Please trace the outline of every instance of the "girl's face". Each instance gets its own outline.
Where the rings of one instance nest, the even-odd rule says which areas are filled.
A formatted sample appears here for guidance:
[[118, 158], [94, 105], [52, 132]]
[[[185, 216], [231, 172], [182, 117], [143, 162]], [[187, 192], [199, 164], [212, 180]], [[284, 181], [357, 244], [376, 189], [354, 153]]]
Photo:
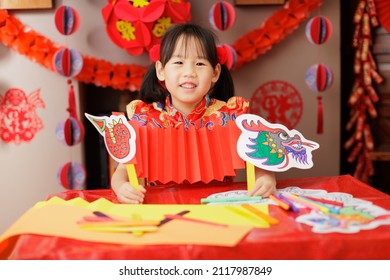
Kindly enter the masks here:
[[160, 61], [156, 61], [156, 73], [159, 80], [164, 81], [165, 85], [171, 96], [172, 104], [177, 110], [186, 115], [190, 114], [209, 91], [213, 84], [218, 80], [221, 69], [220, 63], [214, 69], [209, 61], [202, 55], [201, 48], [198, 42], [192, 38], [183, 41], [183, 38], [179, 38], [172, 56], [164, 67]]

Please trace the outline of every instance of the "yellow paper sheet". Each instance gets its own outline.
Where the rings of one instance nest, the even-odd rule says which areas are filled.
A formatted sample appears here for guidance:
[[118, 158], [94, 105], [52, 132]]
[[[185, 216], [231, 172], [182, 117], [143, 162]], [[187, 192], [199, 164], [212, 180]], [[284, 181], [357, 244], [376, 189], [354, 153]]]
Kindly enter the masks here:
[[[23, 234], [36, 234], [58, 236], [88, 241], [135, 245], [178, 244], [191, 244], [225, 246], [234, 246], [253, 228], [254, 220], [232, 214], [222, 206], [192, 205], [136, 205], [114, 204], [104, 199], [99, 199], [91, 204], [79, 198], [67, 201], [57, 198], [51, 200], [38, 203], [23, 215], [7, 230], [0, 237], [0, 243], [11, 237]], [[100, 211], [113, 216], [130, 217], [134, 214], [139, 214], [144, 219], [163, 219], [165, 214], [175, 214], [184, 210], [192, 211], [185, 216], [213, 222], [229, 224], [228, 228], [180, 220], [173, 220], [160, 227], [157, 232], [147, 233], [140, 237], [136, 237], [131, 234], [121, 233], [92, 232], [81, 229], [77, 223], [87, 216], [91, 215], [93, 211]], [[257, 227], [265, 227], [269, 225], [259, 219], [255, 223]], [[264, 205], [255, 205], [260, 209], [267, 211], [268, 207]]]
[[[232, 212], [226, 209], [224, 205], [202, 205], [192, 204], [188, 205], [184, 204], [143, 204], [139, 205], [119, 204], [115, 204], [103, 198], [96, 200], [90, 204], [81, 198], [77, 198], [67, 201], [57, 197], [54, 197], [47, 201], [43, 201], [36, 204], [35, 207], [42, 207], [51, 204], [73, 205], [89, 209], [95, 211], [100, 211], [110, 215], [129, 218], [134, 214], [140, 214], [143, 219], [152, 220], [162, 220], [166, 214], [175, 214], [184, 210], [189, 210], [190, 212], [185, 216], [207, 221], [232, 225], [239, 225], [256, 227], [261, 228], [268, 228], [270, 225], [266, 222], [248, 211], [248, 215], [254, 217], [248, 218], [243, 216], [233, 214]], [[268, 204], [252, 204], [252, 206], [268, 215]]]

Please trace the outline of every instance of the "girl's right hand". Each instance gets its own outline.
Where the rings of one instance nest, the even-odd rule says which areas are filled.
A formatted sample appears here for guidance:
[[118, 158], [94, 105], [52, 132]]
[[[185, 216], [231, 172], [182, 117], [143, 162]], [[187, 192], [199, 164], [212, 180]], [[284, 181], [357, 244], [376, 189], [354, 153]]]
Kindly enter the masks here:
[[141, 185], [139, 185], [139, 190], [137, 190], [128, 182], [124, 182], [124, 183], [120, 185], [116, 192], [117, 197], [120, 203], [133, 204], [142, 204], [144, 200], [144, 195], [146, 191], [146, 189]]

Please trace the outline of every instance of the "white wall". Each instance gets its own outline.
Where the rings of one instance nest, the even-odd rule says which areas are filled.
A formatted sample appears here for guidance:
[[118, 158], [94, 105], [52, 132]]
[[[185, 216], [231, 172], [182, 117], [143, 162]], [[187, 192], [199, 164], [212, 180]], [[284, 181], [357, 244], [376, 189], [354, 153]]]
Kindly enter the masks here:
[[[255, 61], [247, 64], [232, 72], [236, 87], [236, 93], [249, 99], [254, 91], [262, 84], [271, 80], [282, 80], [292, 84], [300, 93], [304, 101], [304, 113], [296, 128], [307, 138], [320, 144], [321, 148], [314, 152], [314, 167], [310, 170], [291, 170], [282, 174], [278, 174], [278, 178], [323, 176], [338, 175], [339, 171], [340, 73], [340, 54], [339, 1], [325, 1], [319, 11], [312, 12], [312, 16], [319, 14], [329, 17], [333, 24], [333, 37], [324, 45], [319, 47], [309, 43], [305, 36], [305, 22], [291, 35]], [[70, 148], [59, 142], [54, 133], [57, 123], [67, 117], [67, 90], [66, 79], [33, 62], [0, 44], [0, 94], [4, 95], [6, 90], [14, 87], [21, 88], [28, 94], [39, 88], [47, 108], [36, 110], [44, 124], [44, 129], [36, 134], [31, 142], [18, 145], [0, 142], [0, 233], [13, 223], [19, 216], [38, 201], [43, 200], [49, 195], [63, 191], [63, 187], [57, 183], [56, 176], [59, 166], [71, 160], [82, 162], [82, 144]], [[57, 43], [76, 48], [82, 53], [116, 63], [130, 63], [146, 65], [149, 61], [146, 55], [132, 57], [114, 45], [107, 36], [100, 10], [108, 2], [104, 0], [93, 0], [83, 1], [56, 1], [56, 7], [62, 4], [73, 6], [81, 15], [80, 28], [77, 33], [66, 38], [57, 32], [53, 23], [55, 9], [44, 10], [14, 11], [10, 12], [24, 23]], [[334, 71], [334, 84], [324, 95], [323, 102], [325, 110], [323, 135], [316, 135], [316, 95], [307, 88], [304, 79], [304, 75], [309, 66], [316, 63], [325, 63]], [[222, 43], [231, 43], [249, 31], [260, 26], [265, 19], [282, 6], [261, 6], [236, 7], [237, 21], [230, 30], [218, 33]], [[208, 27], [208, 9], [216, 1], [191, 1], [193, 21]], [[240, 172], [239, 179], [244, 180], [244, 175]]]

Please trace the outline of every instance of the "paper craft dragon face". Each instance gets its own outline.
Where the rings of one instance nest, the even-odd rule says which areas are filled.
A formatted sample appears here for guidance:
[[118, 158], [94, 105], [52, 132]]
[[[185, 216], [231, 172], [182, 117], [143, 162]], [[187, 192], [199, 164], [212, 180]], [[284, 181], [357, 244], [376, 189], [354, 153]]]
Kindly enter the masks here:
[[237, 147], [238, 153], [244, 160], [249, 162], [260, 168], [273, 171], [284, 171], [292, 167], [303, 169], [311, 168], [313, 164], [311, 152], [320, 146], [316, 143], [305, 139], [302, 134], [295, 130], [290, 130], [284, 126], [279, 124], [272, 124], [257, 115], [245, 114], [240, 116], [236, 119], [236, 123], [242, 132], [238, 140]]

